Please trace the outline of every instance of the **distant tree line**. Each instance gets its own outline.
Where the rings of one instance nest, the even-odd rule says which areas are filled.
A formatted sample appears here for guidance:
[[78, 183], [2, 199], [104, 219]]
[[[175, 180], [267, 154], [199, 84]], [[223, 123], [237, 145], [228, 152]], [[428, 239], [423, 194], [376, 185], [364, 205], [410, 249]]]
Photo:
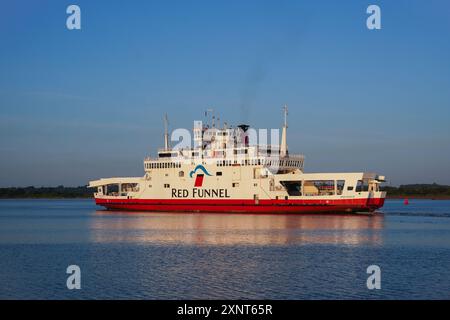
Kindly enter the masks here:
[[[56, 187], [38, 187], [31, 186], [27, 187], [18, 187], [0, 188], [0, 199], [23, 198], [92, 198], [94, 190], [86, 187], [87, 186], [71, 187], [58, 186]], [[419, 198], [450, 199], [450, 186], [435, 184], [418, 184], [400, 185], [399, 187], [383, 186], [382, 190], [387, 191], [388, 198], [405, 198], [403, 197]]]
[[446, 199], [450, 198], [450, 186], [446, 185], [441, 185], [435, 183], [431, 184], [415, 184], [401, 185], [398, 187], [385, 186], [381, 189], [387, 192], [388, 198], [401, 198], [405, 197], [418, 198], [427, 198], [442, 199]]
[[90, 189], [85, 186], [73, 187], [66, 187], [62, 186], [52, 187], [38, 187], [31, 186], [27, 187], [18, 187], [0, 188], [0, 198], [6, 199], [7, 198], [88, 198], [93, 197], [94, 190]]

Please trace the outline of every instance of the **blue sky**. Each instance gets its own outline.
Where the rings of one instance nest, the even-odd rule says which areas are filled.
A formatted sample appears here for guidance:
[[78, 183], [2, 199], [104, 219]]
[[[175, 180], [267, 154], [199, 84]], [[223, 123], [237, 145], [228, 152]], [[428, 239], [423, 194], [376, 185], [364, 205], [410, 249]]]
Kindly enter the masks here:
[[[446, 1], [207, 1], [19, 1], [2, 2], [0, 14], [0, 186], [81, 185], [92, 179], [111, 176], [138, 176], [143, 174], [142, 160], [163, 144], [163, 113], [168, 112], [172, 128], [191, 127], [193, 119], [201, 120], [205, 109], [212, 106], [223, 120], [233, 123], [247, 122], [257, 128], [272, 128], [282, 126], [281, 106], [289, 104], [289, 151], [306, 155], [305, 171], [373, 171], [385, 174], [392, 185], [408, 183], [450, 183], [450, 3]], [[66, 7], [74, 3], [81, 7], [82, 30], [69, 32], [66, 27]], [[371, 31], [366, 28], [366, 7], [371, 4], [380, 5], [382, 14], [382, 30]]]

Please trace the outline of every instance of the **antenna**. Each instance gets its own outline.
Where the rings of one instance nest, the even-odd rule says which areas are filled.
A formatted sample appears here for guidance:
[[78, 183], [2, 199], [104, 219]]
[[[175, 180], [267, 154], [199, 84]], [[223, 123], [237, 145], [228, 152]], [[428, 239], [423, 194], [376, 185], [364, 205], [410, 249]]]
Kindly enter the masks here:
[[207, 108], [209, 109], [206, 109], [205, 113], [205, 117], [207, 117], [207, 114], [210, 113], [211, 115], [211, 122], [212, 126], [210, 127], [214, 126], [214, 110], [211, 108]]
[[288, 110], [288, 106], [285, 104], [283, 108], [284, 114], [284, 127], [288, 128], [287, 127], [287, 120]]
[[288, 152], [287, 143], [287, 120], [288, 108], [286, 104], [285, 104], [283, 108], [284, 114], [284, 125], [282, 129], [282, 133], [280, 151], [280, 156], [283, 157], [287, 156]]
[[165, 150], [169, 150], [169, 143], [168, 126], [168, 119], [167, 112], [164, 117], [164, 140]]

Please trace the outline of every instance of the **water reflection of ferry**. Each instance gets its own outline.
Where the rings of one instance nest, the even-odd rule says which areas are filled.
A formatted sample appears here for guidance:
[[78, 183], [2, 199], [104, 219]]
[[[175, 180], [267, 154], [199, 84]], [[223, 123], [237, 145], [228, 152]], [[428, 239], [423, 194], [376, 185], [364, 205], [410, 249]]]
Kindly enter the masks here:
[[97, 211], [90, 226], [93, 240], [97, 242], [126, 242], [155, 244], [198, 245], [271, 245], [300, 244], [345, 244], [349, 245], [370, 244], [382, 244], [381, 231], [384, 219], [383, 215], [376, 214], [372, 216], [366, 215], [357, 216], [353, 215], [247, 215], [239, 214], [231, 216], [205, 213], [201, 214], [180, 214], [166, 213], [162, 214], [154, 213], [150, 214], [140, 213], [133, 215], [122, 213], [112, 215], [106, 211]]
[[383, 205], [386, 194], [379, 189], [380, 183], [384, 181], [384, 176], [366, 172], [340, 173], [303, 173], [304, 155], [296, 155], [288, 152], [287, 143], [287, 108], [285, 108], [285, 118], [280, 144], [275, 140], [272, 145], [255, 143], [256, 132], [247, 125], [240, 125], [234, 128], [226, 125], [220, 127], [212, 117], [211, 124], [205, 125], [200, 121], [194, 123], [194, 147], [181, 149], [170, 148], [166, 126], [164, 149], [159, 150], [157, 158], [145, 158], [144, 163], [145, 176], [141, 177], [115, 178], [101, 179], [89, 182], [89, 187], [95, 188], [95, 203], [109, 209], [142, 211], [179, 212], [270, 213], [307, 213], [374, 211]]

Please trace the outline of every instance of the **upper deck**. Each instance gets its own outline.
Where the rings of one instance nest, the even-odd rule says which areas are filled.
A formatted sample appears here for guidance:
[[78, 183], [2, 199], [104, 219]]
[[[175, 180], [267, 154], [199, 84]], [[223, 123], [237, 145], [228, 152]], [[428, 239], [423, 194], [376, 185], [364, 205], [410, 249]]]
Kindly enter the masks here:
[[[167, 124], [165, 134], [165, 147], [158, 150], [157, 157], [145, 157], [144, 166], [145, 171], [168, 168], [178, 167], [182, 164], [207, 164], [221, 166], [246, 165], [263, 166], [274, 168], [279, 172], [288, 172], [294, 170], [303, 171], [304, 161], [304, 156], [299, 154], [289, 154], [286, 141], [287, 127], [286, 117], [288, 108], [285, 108], [285, 122], [282, 131], [281, 144], [278, 144], [279, 140], [278, 129], [270, 129], [270, 139], [275, 144], [266, 144], [268, 131], [264, 129], [257, 131], [247, 125], [239, 125], [235, 127], [229, 127], [226, 123], [221, 127], [217, 126], [213, 117], [211, 125], [204, 125], [202, 121], [194, 121], [193, 134], [193, 145], [178, 145], [174, 148], [170, 148], [168, 139]], [[190, 141], [190, 137], [183, 136], [182, 142]]]

